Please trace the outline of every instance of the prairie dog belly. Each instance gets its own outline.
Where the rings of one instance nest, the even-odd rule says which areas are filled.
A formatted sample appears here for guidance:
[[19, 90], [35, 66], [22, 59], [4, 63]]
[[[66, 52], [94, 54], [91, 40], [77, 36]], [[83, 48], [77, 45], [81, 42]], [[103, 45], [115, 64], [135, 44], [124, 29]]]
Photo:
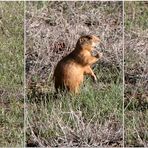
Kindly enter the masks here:
[[64, 72], [63, 75], [64, 84], [67, 85], [72, 85], [70, 86], [74, 85], [78, 85], [83, 82], [83, 73], [84, 73], [82, 69], [82, 67], [80, 67], [80, 66], [73, 63], [71, 65], [70, 63], [67, 67], [66, 65], [64, 69], [67, 69], [62, 72]]
[[66, 88], [67, 89], [74, 92], [78, 91], [80, 85], [83, 81], [83, 76], [84, 72], [83, 68], [79, 65], [73, 62], [69, 62], [63, 63], [62, 62], [58, 64], [55, 70], [54, 76], [55, 80], [55, 86], [56, 90], [61, 89], [62, 89], [62, 90]]

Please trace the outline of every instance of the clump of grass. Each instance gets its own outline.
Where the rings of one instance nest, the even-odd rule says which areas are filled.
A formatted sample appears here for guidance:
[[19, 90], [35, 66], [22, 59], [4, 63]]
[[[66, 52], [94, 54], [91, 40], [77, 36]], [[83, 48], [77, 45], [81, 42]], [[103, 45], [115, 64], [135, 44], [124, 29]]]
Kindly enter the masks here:
[[24, 10], [24, 6], [23, 2], [0, 2], [0, 57], [0, 64], [1, 62], [0, 71], [0, 126], [1, 124], [0, 129], [1, 132], [0, 137], [0, 146], [9, 147], [20, 146], [18, 147], [23, 146], [23, 134], [24, 124], [23, 126], [24, 121], [23, 116], [24, 116], [23, 107], [23, 71], [24, 66], [23, 64], [24, 59], [23, 54], [24, 56], [23, 37], [23, 25], [24, 19], [23, 21]]

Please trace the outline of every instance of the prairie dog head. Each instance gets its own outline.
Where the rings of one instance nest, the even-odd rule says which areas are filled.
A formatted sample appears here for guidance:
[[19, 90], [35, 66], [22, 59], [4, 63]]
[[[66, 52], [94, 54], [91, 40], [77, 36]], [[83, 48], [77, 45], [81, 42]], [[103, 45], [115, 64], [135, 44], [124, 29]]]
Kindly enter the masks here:
[[93, 49], [94, 51], [97, 46], [98, 45], [99, 45], [101, 41], [100, 38], [94, 35], [84, 35], [86, 36], [81, 36], [78, 40], [76, 46], [76, 47], [81, 49], [82, 51], [82, 49], [87, 50], [91, 52]]

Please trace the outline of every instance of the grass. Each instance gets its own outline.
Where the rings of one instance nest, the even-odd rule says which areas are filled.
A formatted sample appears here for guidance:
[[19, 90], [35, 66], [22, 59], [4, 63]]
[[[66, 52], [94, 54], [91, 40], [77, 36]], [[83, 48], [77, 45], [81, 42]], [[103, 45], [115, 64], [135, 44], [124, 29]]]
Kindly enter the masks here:
[[125, 53], [124, 51], [125, 57], [125, 93], [124, 91], [125, 97], [125, 146], [140, 147], [147, 147], [148, 145], [148, 133], [147, 129], [148, 125], [148, 102], [147, 97], [148, 99], [147, 88], [147, 79], [146, 81], [147, 75], [146, 69], [147, 65], [147, 52], [146, 54], [147, 48], [147, 34], [148, 18], [147, 20], [148, 14], [147, 3], [145, 2], [125, 2]]
[[[122, 84], [122, 2], [27, 2], [27, 9], [26, 13], [27, 23], [27, 47], [26, 62], [27, 90], [28, 97], [27, 100], [28, 111], [27, 116], [27, 133], [26, 146], [81, 146], [122, 146], [123, 142], [122, 135], [123, 135], [122, 122], [122, 105], [123, 101]], [[65, 94], [58, 94], [56, 97], [54, 93], [53, 83], [51, 80], [53, 71], [57, 63], [61, 58], [69, 53], [75, 46], [77, 39], [83, 34], [93, 34], [101, 36], [101, 38], [105, 46], [105, 48], [100, 47], [99, 51], [103, 50], [104, 59], [96, 64], [93, 68], [98, 78], [97, 84], [93, 84], [92, 80], [88, 77], [85, 77], [85, 81], [81, 88], [79, 95]]]
[[[109, 146], [116, 147], [123, 146], [123, 127], [122, 123], [123, 113], [122, 106], [123, 102], [122, 97], [123, 92], [122, 71], [123, 67], [122, 50], [122, 35], [123, 31], [122, 12], [122, 2], [43, 2], [26, 2], [27, 6], [26, 13], [26, 34], [27, 44], [26, 60], [27, 96], [26, 100], [27, 104], [27, 110], [26, 145], [29, 146], [89, 146]], [[24, 69], [23, 30], [23, 24], [24, 6], [23, 2], [0, 2], [0, 90], [0, 132], [0, 146], [9, 147], [15, 147], [13, 146], [23, 147], [24, 143], [24, 117], [23, 76]], [[147, 52], [147, 43], [148, 11], [147, 2], [125, 2], [125, 45], [124, 55], [125, 63], [124, 67], [125, 71], [125, 83], [124, 102], [125, 108], [124, 112], [125, 126], [124, 132], [125, 136], [124, 146], [129, 147], [148, 147], [148, 134], [147, 130], [148, 124], [148, 109], [147, 79], [147, 64], [146, 60]], [[104, 58], [93, 67], [99, 81], [95, 85], [90, 78], [86, 77], [84, 83], [81, 88], [79, 95], [67, 94], [62, 93], [55, 96], [54, 92], [53, 83], [51, 80], [52, 74], [56, 64], [61, 58], [69, 53], [75, 46], [76, 40], [83, 34], [95, 34], [100, 36], [105, 48], [98, 49], [103, 52]]]
[[122, 95], [121, 93], [122, 89], [122, 85], [118, 83], [116, 84], [113, 82], [101, 88], [95, 88], [98, 86], [93, 86], [92, 81], [87, 78], [85, 85], [82, 89], [80, 94], [76, 96], [71, 94], [59, 94], [58, 99], [54, 98], [54, 93], [50, 93], [48, 97], [43, 97], [39, 103], [34, 102], [28, 103], [28, 108], [32, 107], [28, 111], [28, 126], [27, 135], [28, 143], [35, 143], [39, 146], [81, 146], [79, 147], [86, 146], [108, 146], [113, 144], [116, 146], [121, 146], [122, 144], [122, 99]]
[[0, 48], [0, 93], [0, 125], [1, 123], [0, 132], [1, 130], [0, 139], [0, 146], [8, 147], [17, 146], [23, 146], [23, 127], [24, 129], [23, 108], [24, 104], [23, 103], [23, 71], [24, 67], [23, 62], [24, 57], [23, 42], [23, 21], [24, 7], [23, 2], [0, 2], [0, 28], [1, 26], [0, 33], [0, 43], [1, 41]]
[[125, 25], [127, 30], [129, 30], [133, 28], [134, 30], [137, 29], [146, 30], [148, 27], [147, 19], [148, 13], [147, 3], [145, 2], [126, 2], [125, 5], [125, 10], [127, 15], [125, 15], [125, 20], [126, 18]]

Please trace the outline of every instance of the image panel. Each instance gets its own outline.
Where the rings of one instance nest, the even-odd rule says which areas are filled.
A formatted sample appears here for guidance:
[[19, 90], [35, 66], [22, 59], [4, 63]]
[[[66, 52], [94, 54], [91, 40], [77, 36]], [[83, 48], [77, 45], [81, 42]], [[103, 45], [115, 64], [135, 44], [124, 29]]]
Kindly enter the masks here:
[[148, 52], [148, 2], [125, 2], [125, 37], [125, 47], [124, 52], [125, 62], [124, 66], [125, 68], [125, 94], [124, 107], [125, 129], [124, 128], [125, 134], [125, 146], [128, 147], [148, 147], [148, 66], [147, 60]]
[[[123, 63], [123, 13], [122, 15], [123, 7], [122, 2], [44, 2], [26, 2], [26, 74], [27, 94], [26, 103], [27, 107], [26, 136], [26, 147], [37, 146], [59, 147], [72, 146], [77, 146], [81, 147], [86, 146], [104, 146], [119, 147], [123, 146]], [[94, 48], [97, 42], [99, 45]]]
[[22, 2], [0, 2], [0, 147], [23, 147], [24, 135], [24, 92], [23, 87], [24, 89], [24, 82], [23, 84], [24, 78], [24, 34], [24, 3]]

